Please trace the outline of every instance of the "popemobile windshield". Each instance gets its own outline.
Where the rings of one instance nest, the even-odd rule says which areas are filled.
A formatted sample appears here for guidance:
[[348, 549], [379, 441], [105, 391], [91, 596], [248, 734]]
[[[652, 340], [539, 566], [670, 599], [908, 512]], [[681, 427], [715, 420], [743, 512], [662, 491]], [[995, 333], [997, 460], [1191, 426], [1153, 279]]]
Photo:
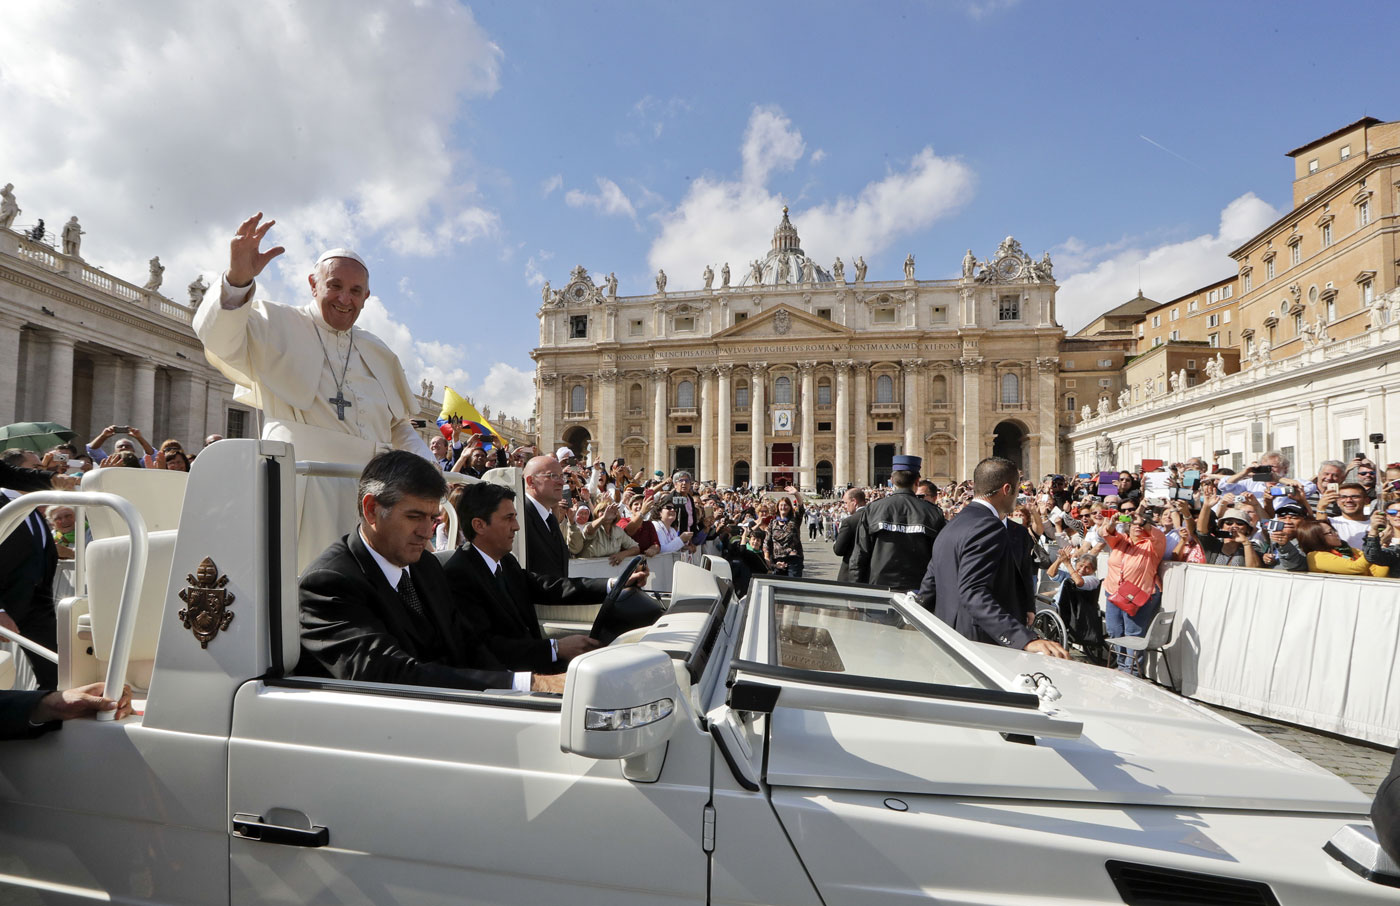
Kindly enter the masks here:
[[[851, 904], [1352, 904], [1397, 902], [1394, 869], [1375, 853], [1366, 798], [1340, 779], [1213, 713], [1117, 672], [973, 643], [959, 637], [908, 598], [878, 589], [798, 579], [756, 579], [746, 598], [735, 598], [724, 562], [674, 567], [667, 610], [657, 623], [571, 661], [564, 696], [502, 691], [470, 692], [298, 677], [297, 482], [358, 473], [356, 468], [297, 461], [289, 444], [241, 439], [209, 446], [190, 472], [100, 469], [63, 500], [83, 505], [95, 538], [79, 551], [79, 595], [60, 603], [58, 665], [64, 686], [104, 679], [137, 687], [137, 714], [121, 720], [78, 720], [35, 741], [0, 744], [0, 901], [58, 903], [105, 901], [179, 904], [346, 903]], [[58, 495], [38, 492], [0, 510], [0, 534]], [[519, 473], [503, 469], [494, 479], [518, 484]]]

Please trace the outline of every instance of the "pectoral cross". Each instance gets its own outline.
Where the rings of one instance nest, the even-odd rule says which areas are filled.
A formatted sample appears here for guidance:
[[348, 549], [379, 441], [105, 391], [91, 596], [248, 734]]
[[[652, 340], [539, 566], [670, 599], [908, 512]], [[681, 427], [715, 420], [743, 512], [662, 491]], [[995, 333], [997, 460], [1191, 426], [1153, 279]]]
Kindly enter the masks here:
[[345, 421], [345, 409], [353, 405], [349, 400], [344, 399], [342, 391], [338, 390], [337, 395], [332, 397], [328, 398], [328, 402], [336, 407], [338, 420]]

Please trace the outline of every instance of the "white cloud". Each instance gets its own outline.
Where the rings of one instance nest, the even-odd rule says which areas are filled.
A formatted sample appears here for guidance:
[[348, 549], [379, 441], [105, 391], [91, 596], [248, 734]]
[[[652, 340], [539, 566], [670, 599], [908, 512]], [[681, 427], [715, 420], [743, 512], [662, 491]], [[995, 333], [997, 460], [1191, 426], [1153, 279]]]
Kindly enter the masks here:
[[534, 370], [524, 370], [502, 362], [496, 362], [491, 365], [486, 376], [473, 395], [476, 400], [492, 407], [493, 417], [502, 413], [524, 420], [532, 415], [535, 399]]
[[547, 197], [562, 187], [564, 182], [562, 174], [555, 174], [541, 182], [540, 190], [542, 197]]
[[527, 285], [541, 287], [547, 278], [542, 269], [545, 263], [555, 257], [551, 251], [541, 250], [528, 258], [525, 267], [525, 276]]
[[[633, 106], [630, 116], [640, 121], [654, 140], [661, 138], [666, 126], [691, 108], [689, 102], [679, 97], [672, 97], [664, 101], [647, 94], [637, 101]], [[636, 138], [635, 134], [627, 133], [630, 142], [635, 142]]]
[[[705, 176], [694, 180], [685, 198], [674, 208], [656, 215], [662, 226], [648, 253], [651, 268], [665, 268], [676, 290], [699, 287], [705, 265], [729, 262], [734, 273], [743, 274], [749, 261], [766, 250], [784, 200], [766, 186], [770, 174], [792, 168], [802, 156], [805, 146], [800, 133], [777, 107], [758, 107], [753, 111], [741, 146], [742, 176], [738, 181]], [[825, 262], [842, 255], [848, 265], [855, 255], [872, 256], [888, 248], [899, 237], [923, 229], [967, 201], [973, 193], [974, 175], [969, 167], [956, 159], [939, 157], [926, 146], [903, 169], [893, 170], [867, 184], [856, 197], [841, 197], [792, 213], [807, 253]]]
[[1164, 302], [1235, 273], [1237, 267], [1227, 254], [1275, 220], [1281, 213], [1250, 192], [1231, 201], [1221, 212], [1217, 233], [1144, 248], [1145, 243], [1128, 239], [1088, 249], [1082, 241], [1072, 238], [1057, 250], [1057, 270], [1064, 274], [1057, 295], [1057, 316], [1069, 332], [1076, 331], [1103, 312], [1134, 297], [1140, 287], [1147, 297]]
[[746, 130], [741, 150], [743, 184], [759, 187], [766, 184], [771, 173], [776, 170], [782, 171], [791, 170], [805, 152], [805, 144], [800, 133], [777, 106], [758, 106], [751, 114]]
[[575, 189], [569, 190], [565, 196], [566, 203], [573, 208], [592, 207], [606, 215], [624, 215], [635, 220], [636, 212], [632, 203], [620, 187], [610, 179], [599, 177], [595, 180], [599, 190], [597, 194], [591, 194]]
[[497, 215], [481, 206], [464, 161], [450, 148], [451, 128], [464, 101], [496, 92], [502, 55], [465, 7], [449, 0], [424, 0], [387, 9], [373, 0], [346, 0], [334, 6], [253, 0], [228, 5], [151, 0], [135, 5], [24, 4], [7, 10], [0, 36], [0, 109], [5, 111], [7, 141], [0, 142], [0, 181], [14, 181], [25, 221], [61, 222], [76, 213], [87, 231], [83, 255], [114, 273], [142, 283], [146, 259], [157, 253], [168, 266], [167, 284], [180, 287], [199, 270], [218, 271], [226, 261], [228, 236], [247, 215], [259, 209], [280, 221], [269, 238], [289, 250], [273, 269], [297, 288], [317, 250], [332, 245], [368, 245], [383, 237], [400, 254], [435, 254], [495, 232]]
[[818, 149], [811, 154], [809, 159], [812, 164], [818, 164], [827, 158], [827, 152], [823, 149]]

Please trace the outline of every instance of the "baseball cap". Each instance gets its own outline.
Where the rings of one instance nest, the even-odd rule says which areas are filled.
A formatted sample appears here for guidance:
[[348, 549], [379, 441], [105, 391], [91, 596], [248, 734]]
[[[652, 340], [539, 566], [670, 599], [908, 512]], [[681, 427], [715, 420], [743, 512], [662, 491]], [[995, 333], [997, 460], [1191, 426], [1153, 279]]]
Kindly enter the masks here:
[[1274, 512], [1276, 516], [1282, 515], [1286, 513], [1292, 513], [1300, 515], [1305, 515], [1306, 511], [1301, 505], [1295, 502], [1279, 503], [1274, 508]]

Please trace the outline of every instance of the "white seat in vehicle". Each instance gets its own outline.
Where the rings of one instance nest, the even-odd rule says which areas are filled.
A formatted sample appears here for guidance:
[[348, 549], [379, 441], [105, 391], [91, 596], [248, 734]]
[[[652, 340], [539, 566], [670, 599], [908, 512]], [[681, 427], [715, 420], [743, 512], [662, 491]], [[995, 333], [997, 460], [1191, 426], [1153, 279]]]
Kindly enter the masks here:
[[[162, 620], [187, 477], [185, 473], [156, 469], [104, 468], [84, 475], [82, 490], [111, 493], [129, 500], [143, 516], [148, 534], [148, 557], [144, 584], [139, 595], [137, 615], [128, 666], [128, 680], [138, 691], [148, 688]], [[84, 511], [94, 538], [84, 549], [88, 604], [93, 654], [104, 670], [112, 648], [130, 544], [126, 524], [115, 511], [95, 506]]]

